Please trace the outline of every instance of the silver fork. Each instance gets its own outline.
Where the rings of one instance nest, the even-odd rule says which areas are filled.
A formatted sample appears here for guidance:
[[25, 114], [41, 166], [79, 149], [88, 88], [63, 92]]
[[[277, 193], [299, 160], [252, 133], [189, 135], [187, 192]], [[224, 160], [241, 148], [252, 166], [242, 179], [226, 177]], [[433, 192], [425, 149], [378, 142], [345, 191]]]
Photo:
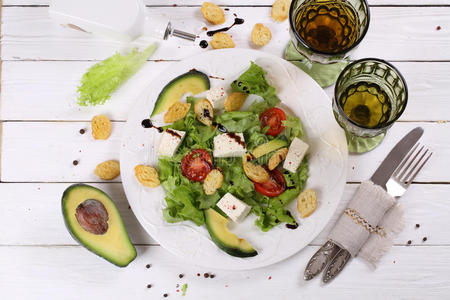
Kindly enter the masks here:
[[399, 197], [403, 195], [406, 191], [409, 186], [432, 155], [433, 153], [426, 148], [422, 145], [418, 151], [415, 151], [420, 147], [418, 142], [413, 148], [394, 172], [386, 184], [387, 193], [394, 197]]
[[[386, 183], [386, 189], [388, 194], [397, 198], [402, 196], [423, 167], [427, 162], [433, 153], [422, 145], [419, 149], [419, 143], [417, 143], [402, 161]], [[338, 275], [344, 268], [351, 257], [350, 253], [347, 250], [339, 248], [337, 245], [333, 244], [333, 253], [336, 253], [327, 266], [322, 278], [323, 283], [328, 283]], [[308, 280], [315, 276], [309, 276], [305, 269], [305, 280]], [[321, 269], [325, 267], [326, 262], [321, 265]]]

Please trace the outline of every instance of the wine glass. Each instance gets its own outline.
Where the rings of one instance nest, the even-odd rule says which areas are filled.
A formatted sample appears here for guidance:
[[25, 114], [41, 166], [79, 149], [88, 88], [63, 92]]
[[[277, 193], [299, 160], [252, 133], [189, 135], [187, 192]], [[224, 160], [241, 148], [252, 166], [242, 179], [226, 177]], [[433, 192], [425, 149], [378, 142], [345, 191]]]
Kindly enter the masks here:
[[340, 126], [345, 130], [347, 138], [349, 152], [360, 153], [370, 151], [380, 144], [384, 137], [386, 132], [402, 114], [406, 108], [408, 97], [408, 92], [406, 83], [400, 72], [391, 64], [383, 60], [375, 58], [365, 58], [351, 63], [344, 69], [337, 80], [335, 87], [333, 103], [333, 111], [336, 119]]
[[285, 58], [298, 66], [324, 87], [334, 84], [340, 73], [348, 63], [347, 59], [351, 53], [360, 43], [368, 30], [370, 17], [369, 8], [366, 0], [293, 0], [290, 7], [289, 16], [291, 41], [286, 49]]

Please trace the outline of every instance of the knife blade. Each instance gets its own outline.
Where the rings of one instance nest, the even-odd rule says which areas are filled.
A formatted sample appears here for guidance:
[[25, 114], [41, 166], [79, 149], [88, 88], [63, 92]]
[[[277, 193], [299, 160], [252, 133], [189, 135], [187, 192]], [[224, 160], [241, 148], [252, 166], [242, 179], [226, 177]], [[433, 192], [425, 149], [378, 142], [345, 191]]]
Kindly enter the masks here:
[[[339, 247], [331, 241], [327, 241], [310, 259], [304, 271], [304, 279], [309, 280], [313, 278], [323, 270], [327, 265], [327, 269], [323, 278], [323, 282], [328, 282], [338, 275], [342, 270], [350, 258], [350, 254], [346, 250]], [[424, 131], [420, 126], [412, 130], [399, 141], [389, 153], [371, 177], [371, 181], [375, 184], [379, 185], [384, 189], [386, 189], [386, 183], [395, 170], [407, 154], [420, 138]]]
[[[405, 157], [421, 137], [424, 131], [421, 127], [417, 127], [412, 130], [397, 143], [382, 162], [370, 179], [374, 183], [386, 190], [386, 184], [389, 179]], [[350, 253], [346, 250], [341, 248], [341, 250], [332, 259], [326, 269], [322, 280], [325, 284], [329, 282], [339, 274], [340, 274], [351, 257]]]
[[423, 134], [424, 130], [420, 127], [416, 127], [416, 128], [412, 130], [396, 144], [379, 166], [370, 179], [373, 183], [378, 185], [386, 190], [386, 183], [406, 155], [412, 148], [420, 138]]

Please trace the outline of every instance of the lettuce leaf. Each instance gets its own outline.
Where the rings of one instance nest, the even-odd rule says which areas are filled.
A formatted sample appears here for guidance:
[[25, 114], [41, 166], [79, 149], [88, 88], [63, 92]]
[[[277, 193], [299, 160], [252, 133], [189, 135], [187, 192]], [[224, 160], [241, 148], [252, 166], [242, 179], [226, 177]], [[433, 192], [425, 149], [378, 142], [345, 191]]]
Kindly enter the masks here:
[[279, 99], [277, 96], [275, 88], [268, 84], [267, 80], [265, 78], [265, 71], [259, 66], [252, 61], [250, 67], [236, 80], [231, 84], [232, 92], [239, 92], [253, 94], [261, 96], [265, 100], [260, 102], [255, 102], [251, 104], [248, 110], [255, 113], [259, 114], [268, 109], [269, 108], [273, 107], [279, 103]]
[[304, 135], [304, 131], [303, 126], [299, 118], [294, 116], [288, 115], [287, 114], [286, 119], [287, 120], [282, 121], [283, 126], [285, 126], [285, 136], [289, 139], [290, 143], [296, 137], [301, 139]]
[[90, 67], [86, 73], [82, 76], [80, 85], [77, 90], [79, 94], [77, 100], [78, 104], [81, 106], [104, 104], [110, 97], [113, 92], [122, 84], [127, 81], [130, 77], [136, 73], [147, 60], [155, 51], [157, 47], [157, 44], [152, 44], [140, 53], [137, 49], [133, 49], [131, 53], [127, 55], [122, 55], [118, 53]]

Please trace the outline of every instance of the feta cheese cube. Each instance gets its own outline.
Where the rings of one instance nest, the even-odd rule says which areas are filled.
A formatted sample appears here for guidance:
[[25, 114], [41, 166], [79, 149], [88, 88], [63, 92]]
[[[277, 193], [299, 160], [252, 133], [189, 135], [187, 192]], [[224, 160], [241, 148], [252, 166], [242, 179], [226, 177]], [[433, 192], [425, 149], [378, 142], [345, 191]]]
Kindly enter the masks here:
[[296, 137], [295, 137], [290, 146], [285, 160], [283, 166], [283, 168], [293, 173], [295, 173], [301, 162], [309, 147], [309, 145], [304, 142]]
[[175, 153], [180, 145], [185, 136], [185, 132], [172, 129], [166, 129], [162, 134], [158, 150], [159, 156], [167, 156], [172, 157]]
[[246, 152], [245, 142], [244, 138], [243, 133], [224, 133], [214, 137], [214, 146], [213, 157], [242, 157]]
[[227, 192], [216, 205], [232, 220], [237, 223], [241, 222], [248, 214], [252, 208], [242, 201], [238, 199], [231, 194]]
[[224, 108], [224, 103], [228, 96], [223, 87], [217, 87], [206, 91], [206, 99], [210, 101], [212, 105], [215, 110], [219, 110]]

